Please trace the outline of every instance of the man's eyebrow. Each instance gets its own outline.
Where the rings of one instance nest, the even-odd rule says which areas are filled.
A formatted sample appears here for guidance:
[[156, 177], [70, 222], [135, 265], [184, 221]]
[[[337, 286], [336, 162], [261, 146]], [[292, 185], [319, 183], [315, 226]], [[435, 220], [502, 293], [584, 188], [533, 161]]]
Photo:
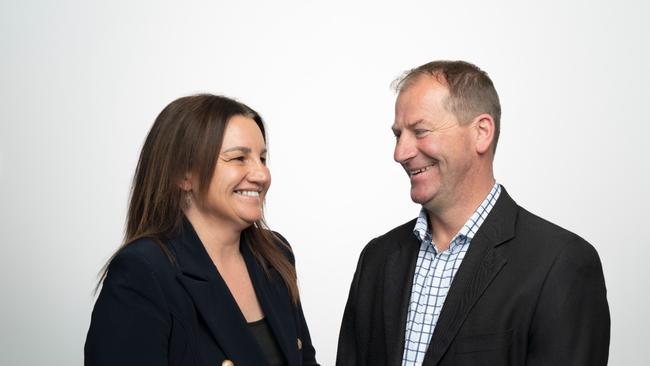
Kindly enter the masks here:
[[417, 120], [413, 122], [407, 124], [407, 127], [411, 127], [411, 128], [416, 126], [425, 122], [425, 120], [424, 119], [420, 119], [418, 120]]
[[[408, 128], [412, 128], [415, 126], [424, 122], [424, 119], [418, 119], [418, 120], [411, 122], [407, 123], [405, 127]], [[394, 124], [392, 127], [391, 125], [391, 130], [395, 133], [399, 132], [400, 131]]]

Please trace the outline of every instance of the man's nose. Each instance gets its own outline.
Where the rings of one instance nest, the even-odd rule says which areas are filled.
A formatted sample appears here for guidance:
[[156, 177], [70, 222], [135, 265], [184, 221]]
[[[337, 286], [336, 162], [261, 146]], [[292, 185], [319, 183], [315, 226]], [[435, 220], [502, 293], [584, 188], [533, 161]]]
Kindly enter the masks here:
[[417, 151], [414, 139], [406, 134], [404, 133], [397, 138], [394, 154], [394, 160], [399, 163], [402, 164], [406, 163], [407, 161], [415, 156]]

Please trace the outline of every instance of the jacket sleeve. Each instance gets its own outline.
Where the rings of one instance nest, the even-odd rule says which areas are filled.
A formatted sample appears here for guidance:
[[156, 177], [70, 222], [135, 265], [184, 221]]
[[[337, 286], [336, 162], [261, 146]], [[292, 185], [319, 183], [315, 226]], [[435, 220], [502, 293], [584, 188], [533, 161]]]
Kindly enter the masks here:
[[308, 327], [306, 323], [302, 308], [300, 302], [297, 306], [298, 312], [300, 331], [301, 338], [302, 344], [302, 366], [320, 366], [315, 358], [315, 349], [312, 343]]
[[357, 338], [358, 336], [356, 328], [357, 296], [358, 285], [362, 270], [363, 264], [363, 260], [366, 249], [364, 249], [360, 256], [350, 288], [348, 299], [345, 307], [339, 336], [336, 363], [337, 366], [348, 366], [363, 365], [359, 361]]
[[129, 366], [127, 365], [167, 365], [168, 344], [171, 322], [166, 303], [159, 284], [147, 260], [133, 251], [123, 251], [112, 260], [100, 294], [95, 304], [84, 350], [85, 366], [116, 365]]
[[[317, 362], [315, 356], [315, 349], [312, 343], [308, 327], [300, 301], [299, 301], [296, 307], [296, 318], [299, 329], [298, 331], [302, 344], [302, 366], [320, 366]], [[281, 248], [291, 263], [295, 266], [295, 257], [291, 249], [291, 247], [287, 239], [277, 232], [273, 232], [275, 236], [279, 238], [286, 246]]]
[[539, 298], [531, 326], [529, 337], [527, 366], [553, 365], [595, 366], [607, 365], [610, 334], [610, 319], [604, 278], [601, 263], [594, 248], [579, 237], [575, 237], [558, 256], [548, 274]]

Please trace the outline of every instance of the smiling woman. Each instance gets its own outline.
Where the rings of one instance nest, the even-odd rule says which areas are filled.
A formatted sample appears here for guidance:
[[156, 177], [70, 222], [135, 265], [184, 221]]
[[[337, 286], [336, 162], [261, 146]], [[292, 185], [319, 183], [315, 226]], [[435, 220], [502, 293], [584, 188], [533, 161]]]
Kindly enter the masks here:
[[292, 252], [284, 238], [268, 229], [263, 218], [263, 203], [271, 181], [266, 161], [265, 127], [259, 114], [244, 104], [225, 97], [204, 94], [177, 99], [166, 107], [157, 118], [144, 144], [134, 179], [127, 221], [126, 241], [110, 260], [103, 273], [103, 286], [94, 308], [85, 347], [85, 365], [317, 365], [314, 351], [299, 300]]
[[[244, 230], [249, 226], [262, 219], [262, 205], [266, 193], [270, 185], [270, 173], [266, 165], [266, 147], [264, 137], [257, 123], [252, 118], [238, 115], [231, 118], [228, 123], [223, 137], [222, 148], [216, 163], [215, 172], [210, 183], [206, 197], [202, 201], [195, 193], [191, 196], [193, 200], [203, 203], [187, 207], [186, 214], [191, 222], [207, 217], [211, 217], [211, 226], [231, 227], [235, 232]], [[183, 190], [192, 195], [192, 186], [196, 185], [190, 175], [183, 181]]]

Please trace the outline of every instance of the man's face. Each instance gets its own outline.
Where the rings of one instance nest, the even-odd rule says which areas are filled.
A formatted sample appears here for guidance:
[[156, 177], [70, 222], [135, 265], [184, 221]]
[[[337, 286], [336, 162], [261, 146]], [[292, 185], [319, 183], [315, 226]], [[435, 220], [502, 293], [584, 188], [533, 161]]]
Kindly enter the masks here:
[[410, 194], [413, 201], [434, 212], [450, 207], [457, 200], [463, 198], [463, 182], [467, 179], [471, 179], [475, 160], [474, 136], [471, 123], [460, 125], [455, 115], [446, 109], [445, 104], [449, 94], [447, 87], [429, 76], [421, 76], [398, 95], [395, 108], [395, 121], [392, 127], [396, 140], [394, 159], [403, 166], [411, 182]]

